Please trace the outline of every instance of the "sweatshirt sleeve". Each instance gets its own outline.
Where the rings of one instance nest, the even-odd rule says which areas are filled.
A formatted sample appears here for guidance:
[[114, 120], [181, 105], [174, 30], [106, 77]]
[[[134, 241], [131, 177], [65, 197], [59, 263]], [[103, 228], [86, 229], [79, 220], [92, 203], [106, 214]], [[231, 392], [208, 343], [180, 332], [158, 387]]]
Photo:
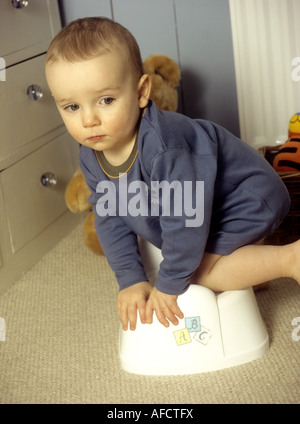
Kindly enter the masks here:
[[91, 192], [89, 202], [93, 205], [95, 216], [95, 229], [100, 243], [109, 264], [115, 274], [120, 290], [142, 281], [147, 281], [147, 279], [139, 252], [137, 237], [126, 224], [120, 216], [98, 216], [96, 209], [97, 203], [101, 197], [101, 193], [97, 193], [97, 186], [99, 182], [95, 174], [86, 167], [86, 153], [88, 156], [92, 152], [86, 152], [81, 149], [80, 160], [80, 166], [85, 178], [87, 184]]
[[[163, 259], [161, 263], [156, 284], [157, 289], [168, 294], [181, 294], [188, 289], [190, 277], [198, 266], [204, 253], [209, 232], [217, 167], [216, 158], [214, 154], [199, 155], [192, 153], [187, 149], [169, 149], [156, 156], [152, 164], [151, 181], [165, 181], [166, 192], [161, 194], [162, 213], [160, 217], [160, 223], [162, 231], [162, 253]], [[172, 202], [169, 209], [168, 201]], [[173, 185], [174, 189], [167, 189]]]

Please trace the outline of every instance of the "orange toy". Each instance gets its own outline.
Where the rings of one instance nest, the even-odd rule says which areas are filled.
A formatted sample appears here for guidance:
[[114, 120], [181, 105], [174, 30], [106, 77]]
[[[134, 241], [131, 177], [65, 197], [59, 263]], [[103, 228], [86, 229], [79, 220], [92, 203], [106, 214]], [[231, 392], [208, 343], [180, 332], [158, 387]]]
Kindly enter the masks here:
[[289, 137], [288, 139], [279, 150], [274, 159], [273, 164], [274, 169], [278, 172], [300, 172], [300, 113], [295, 113], [292, 117], [289, 122], [289, 129], [288, 133]]

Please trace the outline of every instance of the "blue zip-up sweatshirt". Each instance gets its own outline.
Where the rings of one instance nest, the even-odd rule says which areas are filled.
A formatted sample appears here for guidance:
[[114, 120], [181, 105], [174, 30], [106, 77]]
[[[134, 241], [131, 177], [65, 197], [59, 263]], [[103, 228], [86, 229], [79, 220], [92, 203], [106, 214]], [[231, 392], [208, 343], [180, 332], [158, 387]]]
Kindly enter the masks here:
[[188, 289], [190, 276], [200, 264], [204, 251], [223, 255], [232, 253], [237, 248], [247, 244], [253, 244], [274, 231], [288, 212], [290, 205], [289, 194], [279, 176], [260, 154], [223, 128], [211, 122], [191, 119], [181, 114], [158, 110], [154, 103], [150, 101], [141, 120], [135, 147], [127, 161], [120, 167], [113, 167], [107, 163], [103, 154], [84, 146], [80, 149], [80, 165], [91, 193], [89, 201], [94, 205], [96, 231], [101, 245], [120, 286], [120, 290], [142, 281], [147, 281], [138, 250], [137, 235], [162, 249], [163, 260], [160, 265], [156, 287], [162, 292], [179, 295]]

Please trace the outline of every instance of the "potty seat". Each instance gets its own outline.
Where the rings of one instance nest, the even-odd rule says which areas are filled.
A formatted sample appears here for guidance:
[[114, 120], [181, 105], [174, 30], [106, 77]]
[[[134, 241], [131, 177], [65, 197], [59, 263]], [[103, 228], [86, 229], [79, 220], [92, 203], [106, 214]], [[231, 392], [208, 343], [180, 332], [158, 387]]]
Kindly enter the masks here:
[[[258, 358], [265, 354], [269, 347], [268, 334], [260, 314], [252, 288], [241, 290], [223, 292], [216, 295], [212, 290], [198, 285], [190, 285], [189, 289], [183, 294], [178, 297], [178, 304], [184, 315], [177, 326], [171, 325], [167, 328], [160, 324], [154, 313], [152, 324], [142, 324], [138, 316], [136, 331], [124, 330], [120, 326], [119, 339], [119, 351], [121, 364], [124, 370], [135, 374], [152, 375], [174, 375], [191, 374], [212, 371], [242, 364]], [[159, 249], [144, 240], [139, 240], [140, 251], [147, 276], [150, 282], [155, 282], [162, 257]]]

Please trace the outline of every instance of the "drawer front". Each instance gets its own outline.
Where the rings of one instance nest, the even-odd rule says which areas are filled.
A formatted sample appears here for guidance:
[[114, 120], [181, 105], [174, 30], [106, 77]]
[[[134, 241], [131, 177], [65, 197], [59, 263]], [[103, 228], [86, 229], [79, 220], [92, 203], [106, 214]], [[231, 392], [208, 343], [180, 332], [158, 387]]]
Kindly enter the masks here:
[[[12, 0], [1, 0], [0, 5], [0, 56], [5, 58], [7, 66], [46, 51], [51, 40], [55, 34], [60, 28], [60, 22], [58, 5], [56, 0], [29, 0], [27, 7], [19, 8], [14, 8]], [[17, 5], [17, 1], [13, 2]]]
[[[13, 66], [7, 70], [6, 81], [0, 84], [0, 126], [1, 130], [0, 141], [0, 161], [6, 158], [10, 157], [32, 141], [42, 136], [63, 123], [58, 112], [51, 94], [46, 83], [44, 67], [45, 55], [43, 55]], [[28, 87], [34, 85], [39, 86], [42, 91], [43, 95], [40, 99], [36, 100], [31, 99], [27, 94]]]
[[[74, 172], [74, 148], [78, 148], [77, 144], [66, 132], [59, 137], [39, 149], [19, 162], [2, 172], [0, 175], [10, 235], [13, 252], [15, 253], [32, 240], [67, 210], [64, 198], [64, 193], [66, 185], [71, 178]], [[42, 185], [41, 178], [45, 173], [53, 173], [57, 179], [56, 185], [52, 188], [47, 188]]]

